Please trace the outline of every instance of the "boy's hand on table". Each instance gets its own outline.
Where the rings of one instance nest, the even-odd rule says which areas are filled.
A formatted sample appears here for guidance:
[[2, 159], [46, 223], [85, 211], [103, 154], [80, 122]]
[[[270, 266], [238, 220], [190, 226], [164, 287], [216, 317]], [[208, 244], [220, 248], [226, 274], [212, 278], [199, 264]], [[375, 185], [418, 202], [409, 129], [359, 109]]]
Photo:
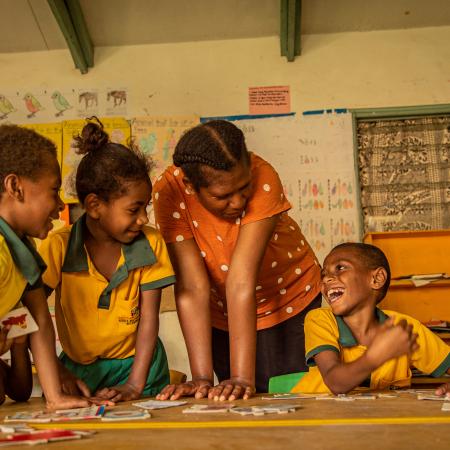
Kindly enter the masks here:
[[413, 332], [413, 327], [404, 320], [400, 320], [395, 326], [393, 318], [388, 318], [381, 326], [368, 349], [365, 356], [373, 363], [374, 367], [378, 367], [390, 359], [398, 357], [406, 354], [410, 354], [418, 349], [417, 338], [417, 334]]
[[435, 395], [444, 396], [449, 399], [450, 399], [450, 383], [446, 383], [437, 388], [435, 392]]
[[188, 396], [194, 396], [196, 400], [207, 397], [212, 384], [210, 380], [202, 379], [198, 379], [179, 384], [171, 384], [165, 387], [156, 397], [157, 400], [176, 400], [181, 397]]
[[95, 398], [100, 399], [111, 401], [111, 402], [128, 401], [139, 399], [141, 397], [142, 391], [140, 391], [134, 386], [131, 383], [127, 382], [126, 383], [107, 388], [99, 389], [95, 394]]
[[233, 401], [242, 397], [244, 400], [248, 399], [255, 394], [255, 387], [247, 381], [237, 378], [230, 378], [232, 379], [225, 380], [221, 382], [210, 390], [208, 396], [209, 399], [213, 399], [216, 401], [223, 401], [228, 400]]

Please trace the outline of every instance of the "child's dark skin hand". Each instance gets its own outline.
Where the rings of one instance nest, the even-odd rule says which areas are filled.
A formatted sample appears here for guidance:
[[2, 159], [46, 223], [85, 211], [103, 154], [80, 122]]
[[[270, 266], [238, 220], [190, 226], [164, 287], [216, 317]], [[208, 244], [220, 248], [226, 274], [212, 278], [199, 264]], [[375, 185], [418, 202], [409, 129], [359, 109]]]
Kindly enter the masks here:
[[156, 397], [157, 400], [176, 400], [181, 397], [188, 396], [194, 396], [196, 400], [207, 397], [213, 383], [209, 380], [203, 379], [198, 379], [179, 384], [171, 384], [165, 387]]
[[401, 320], [394, 326], [394, 318], [390, 318], [382, 324], [374, 338], [366, 353], [366, 358], [372, 363], [374, 367], [378, 367], [390, 359], [398, 357], [406, 354], [410, 354], [418, 349], [417, 338], [417, 334], [412, 332], [412, 325], [408, 325], [405, 320]]
[[75, 376], [66, 368], [61, 364], [59, 367], [60, 380], [63, 392], [69, 395], [81, 395], [87, 397], [91, 397], [91, 393], [87, 385], [80, 379]]
[[440, 396], [444, 396], [450, 399], [450, 383], [447, 383], [440, 386], [440, 387], [436, 389], [435, 394]]
[[139, 399], [141, 396], [142, 392], [130, 383], [126, 381], [126, 383], [108, 388], [104, 388], [99, 390], [95, 393], [95, 398], [107, 400], [111, 402], [128, 401]]

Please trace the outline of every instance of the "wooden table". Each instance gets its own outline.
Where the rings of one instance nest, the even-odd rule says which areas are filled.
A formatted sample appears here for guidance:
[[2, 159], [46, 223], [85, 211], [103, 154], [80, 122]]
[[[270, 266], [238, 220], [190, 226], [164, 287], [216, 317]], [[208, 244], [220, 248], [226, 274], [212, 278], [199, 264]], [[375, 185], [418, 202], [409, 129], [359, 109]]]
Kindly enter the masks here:
[[[418, 401], [413, 394], [402, 393], [396, 398], [381, 398], [374, 400], [357, 400], [350, 402], [311, 399], [279, 402], [300, 403], [302, 408], [293, 413], [279, 415], [273, 414], [255, 417], [241, 416], [232, 413], [212, 414], [182, 414], [182, 409], [189, 405], [162, 410], [151, 411], [153, 417], [146, 421], [138, 421], [127, 423], [115, 423], [95, 421], [31, 425], [41, 428], [53, 428], [92, 429], [98, 431], [92, 438], [48, 444], [53, 450], [64, 449], [91, 448], [96, 450], [133, 448], [138, 449], [198, 450], [207, 449], [246, 449], [250, 450], [271, 449], [358, 449], [370, 450], [405, 449], [450, 450], [450, 412], [441, 412], [441, 401]], [[44, 403], [39, 399], [34, 399], [26, 404], [7, 403], [0, 408], [0, 418], [18, 411], [43, 409]], [[244, 406], [272, 402], [255, 398], [248, 401], [235, 401], [235, 405]], [[122, 409], [134, 409], [129, 402], [116, 407]], [[189, 398], [189, 403], [195, 402]]]

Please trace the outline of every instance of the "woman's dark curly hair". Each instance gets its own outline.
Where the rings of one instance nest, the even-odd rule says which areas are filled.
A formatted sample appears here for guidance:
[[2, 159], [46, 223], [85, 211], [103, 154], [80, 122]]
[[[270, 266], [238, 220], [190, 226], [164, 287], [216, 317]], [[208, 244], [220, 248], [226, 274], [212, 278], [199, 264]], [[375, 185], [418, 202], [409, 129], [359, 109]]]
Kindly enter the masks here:
[[77, 195], [82, 204], [89, 193], [94, 193], [104, 201], [108, 201], [113, 197], [119, 197], [127, 192], [126, 183], [132, 181], [146, 181], [151, 186], [149, 174], [151, 167], [151, 161], [144, 156], [139, 150], [115, 143], [110, 142], [108, 134], [104, 131], [102, 123], [96, 118], [90, 118], [95, 120], [87, 123], [79, 136], [75, 137], [75, 145], [78, 154], [84, 155], [77, 169], [75, 182]]
[[233, 124], [223, 120], [215, 120], [197, 126], [187, 131], [181, 138], [177, 144], [174, 152], [173, 159], [175, 166], [181, 167], [184, 173], [197, 191], [201, 187], [207, 187], [210, 183], [210, 179], [203, 169], [204, 165], [216, 170], [229, 171], [242, 161], [248, 165], [250, 160], [242, 131]]
[[4, 192], [4, 181], [7, 175], [14, 174], [36, 181], [42, 176], [46, 169], [51, 169], [55, 167], [57, 163], [56, 155], [57, 155], [55, 144], [45, 137], [30, 129], [13, 125], [0, 125], [0, 193]]

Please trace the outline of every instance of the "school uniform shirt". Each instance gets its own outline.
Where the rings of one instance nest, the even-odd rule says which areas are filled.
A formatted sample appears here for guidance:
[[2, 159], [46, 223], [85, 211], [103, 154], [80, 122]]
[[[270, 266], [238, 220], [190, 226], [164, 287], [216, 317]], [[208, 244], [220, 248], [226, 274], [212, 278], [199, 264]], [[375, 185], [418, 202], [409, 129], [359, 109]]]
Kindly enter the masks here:
[[30, 290], [42, 287], [41, 275], [45, 268], [45, 264], [35, 249], [34, 242], [27, 237], [20, 239], [7, 223], [0, 217], [0, 319], [10, 311], [20, 302], [25, 290]]
[[175, 278], [166, 247], [160, 233], [149, 227], [144, 227], [140, 235], [131, 244], [123, 244], [116, 270], [109, 281], [96, 269], [84, 245], [85, 215], [72, 225], [51, 233], [38, 249], [47, 265], [47, 269], [43, 275], [44, 284], [55, 291], [55, 308], [57, 329], [64, 353], [73, 361], [83, 364], [90, 364], [98, 358], [123, 359], [134, 355], [137, 331], [140, 315], [139, 303], [141, 291], [163, 288], [174, 283]]
[[189, 239], [195, 239], [208, 272], [211, 284], [211, 319], [213, 327], [224, 330], [228, 330], [225, 288], [227, 275], [241, 226], [280, 214], [278, 222], [265, 251], [258, 278], [255, 295], [257, 304], [257, 330], [266, 329], [284, 321], [298, 314], [316, 297], [320, 290], [320, 267], [314, 254], [296, 222], [288, 216], [287, 212], [291, 207], [283, 192], [283, 188], [278, 175], [271, 165], [255, 154], [251, 154], [252, 194], [241, 217], [232, 223], [216, 216], [204, 208], [198, 200], [196, 194], [187, 190], [183, 182], [184, 175], [181, 169], [174, 166], [169, 167], [157, 180], [154, 187], [153, 202], [157, 227], [168, 244]]
[[[390, 359], [370, 374], [370, 390], [381, 390], [393, 387], [405, 387], [411, 385], [411, 366], [415, 367], [421, 371], [434, 377], [442, 376], [450, 367], [450, 347], [417, 320], [407, 315], [391, 311], [377, 309], [376, 312], [378, 320], [382, 324], [389, 316], [395, 317], [394, 322], [398, 323], [402, 318], [412, 325], [414, 333], [418, 334], [417, 341], [419, 348], [409, 356], [403, 355], [397, 358]], [[319, 370], [314, 361], [314, 356], [325, 350], [331, 350], [338, 354], [342, 362], [349, 363], [361, 357], [366, 351], [368, 347], [358, 344], [349, 328], [341, 316], [334, 316], [330, 308], [321, 308], [310, 311], [307, 315], [305, 321], [305, 334], [306, 362], [310, 369], [292, 390], [292, 392], [317, 393], [331, 392], [324, 382]]]

